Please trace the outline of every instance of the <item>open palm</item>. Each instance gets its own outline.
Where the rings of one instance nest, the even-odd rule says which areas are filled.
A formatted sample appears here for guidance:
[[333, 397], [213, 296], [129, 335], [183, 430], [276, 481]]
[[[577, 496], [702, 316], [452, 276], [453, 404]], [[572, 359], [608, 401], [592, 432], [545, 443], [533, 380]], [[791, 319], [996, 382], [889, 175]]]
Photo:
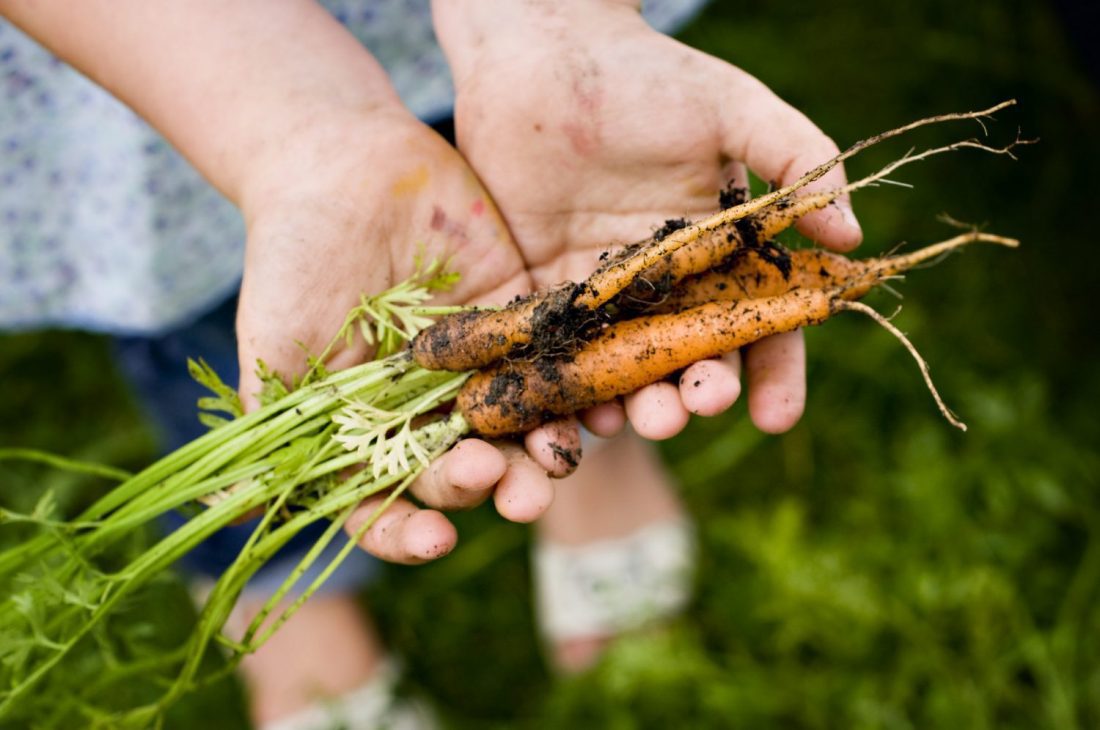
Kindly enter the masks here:
[[[746, 165], [764, 179], [785, 183], [837, 152], [834, 144], [808, 120], [743, 71], [651, 30], [632, 7], [615, 4], [597, 21], [592, 14], [570, 17], [568, 12], [519, 26], [523, 31], [497, 34], [473, 54], [461, 52], [461, 35], [442, 32], [447, 19], [436, 20], [456, 73], [456, 125], [459, 147], [495, 199], [539, 287], [585, 278], [607, 247], [647, 238], [667, 218], [700, 217], [717, 209], [719, 191], [732, 180], [744, 183]], [[740, 393], [740, 359], [736, 353], [722, 360], [695, 364], [676, 387], [663, 382], [627, 398], [626, 413], [641, 435], [660, 439], [680, 431], [691, 412], [711, 415], [727, 408]], [[744, 354], [752, 420], [771, 433], [787, 429], [798, 420], [804, 405], [804, 356], [800, 332], [762, 340]], [[860, 230], [846, 203], [806, 218], [799, 229], [827, 247], [849, 250], [860, 242]], [[598, 431], [614, 431], [622, 419], [605, 409], [589, 415], [586, 423]], [[838, 170], [817, 184], [829, 186], [842, 182], [843, 172]]]

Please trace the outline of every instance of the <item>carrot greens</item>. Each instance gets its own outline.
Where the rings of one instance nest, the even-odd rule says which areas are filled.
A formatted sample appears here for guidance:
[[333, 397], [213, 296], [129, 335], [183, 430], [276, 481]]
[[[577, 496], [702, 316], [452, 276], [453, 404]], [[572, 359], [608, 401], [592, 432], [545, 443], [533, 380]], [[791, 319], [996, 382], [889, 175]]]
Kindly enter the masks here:
[[[135, 593], [210, 535], [259, 508], [264, 511], [248, 542], [208, 598], [187, 645], [162, 659], [179, 666], [177, 678], [157, 702], [128, 711], [119, 722], [143, 728], [180, 695], [234, 666], [244, 654], [255, 650], [314, 592], [356, 545], [351, 539], [311, 585], [296, 585], [327, 544], [337, 539], [351, 511], [366, 497], [389, 490], [389, 502], [402, 493], [431, 460], [444, 452], [469, 429], [460, 414], [432, 415], [437, 407], [452, 400], [468, 375], [419, 369], [405, 353], [395, 353], [339, 372], [324, 373], [320, 358], [292, 390], [271, 374], [264, 377], [267, 405], [243, 415], [235, 393], [204, 363], [191, 363], [192, 374], [213, 392], [201, 406], [236, 418], [206, 417], [213, 430], [135, 475], [24, 450], [0, 452], [0, 457], [41, 460], [55, 466], [119, 479], [121, 483], [71, 521], [58, 520], [49, 492], [29, 514], [0, 511], [0, 525], [34, 525], [38, 534], [0, 554], [0, 718], [9, 717], [83, 640], [98, 641], [103, 622]], [[385, 353], [444, 309], [420, 305], [452, 279], [431, 266], [419, 279], [362, 302], [339, 335], [370, 333]], [[299, 531], [322, 520], [332, 523], [239, 642], [219, 635], [246, 581]], [[197, 499], [207, 506], [125, 565], [110, 564], [109, 549], [141, 532], [149, 522], [173, 510], [192, 509]], [[204, 677], [205, 657], [215, 640], [228, 650], [228, 660], [220, 671]], [[347, 476], [347, 469], [365, 461], [369, 466]], [[358, 528], [361, 536], [382, 510]], [[293, 590], [298, 596], [286, 606], [280, 604]], [[85, 698], [94, 717], [94, 698]]]

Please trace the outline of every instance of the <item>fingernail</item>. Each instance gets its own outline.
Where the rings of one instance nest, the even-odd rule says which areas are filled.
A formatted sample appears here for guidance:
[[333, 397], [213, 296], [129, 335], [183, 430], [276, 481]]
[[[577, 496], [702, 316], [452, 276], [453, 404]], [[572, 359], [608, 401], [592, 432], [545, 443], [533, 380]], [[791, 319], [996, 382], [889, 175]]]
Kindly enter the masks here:
[[850, 204], [846, 202], [838, 202], [838, 206], [843, 222], [855, 232], [862, 236], [862, 228]]

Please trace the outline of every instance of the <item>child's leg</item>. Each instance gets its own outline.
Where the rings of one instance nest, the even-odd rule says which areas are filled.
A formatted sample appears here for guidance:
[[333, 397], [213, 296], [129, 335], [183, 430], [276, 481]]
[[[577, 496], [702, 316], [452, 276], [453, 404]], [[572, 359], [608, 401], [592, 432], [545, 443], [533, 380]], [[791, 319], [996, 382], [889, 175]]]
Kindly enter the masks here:
[[690, 523], [673, 488], [673, 482], [651, 445], [628, 431], [613, 439], [589, 444], [575, 474], [558, 483], [555, 501], [549, 512], [537, 523], [539, 542], [535, 549], [535, 569], [541, 625], [549, 642], [553, 662], [563, 671], [577, 671], [592, 664], [615, 634], [673, 614], [685, 604], [690, 588], [693, 547]]
[[[249, 691], [251, 717], [259, 729], [299, 713], [318, 702], [341, 697], [361, 688], [375, 676], [385, 661], [386, 651], [373, 626], [351, 594], [341, 593], [314, 596], [254, 654], [245, 658], [241, 665], [244, 680]], [[250, 619], [262, 608], [265, 596], [246, 597], [239, 604], [242, 622]]]

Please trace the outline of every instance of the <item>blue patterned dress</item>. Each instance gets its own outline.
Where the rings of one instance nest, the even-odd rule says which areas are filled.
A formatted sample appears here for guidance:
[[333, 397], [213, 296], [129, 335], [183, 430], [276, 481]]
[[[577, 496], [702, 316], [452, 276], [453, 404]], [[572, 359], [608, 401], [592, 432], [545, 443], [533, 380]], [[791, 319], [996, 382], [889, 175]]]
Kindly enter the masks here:
[[[0, 19], [0, 330], [58, 326], [131, 334], [159, 333], [187, 323], [227, 299], [240, 286], [245, 229], [238, 211], [200, 176], [168, 143], [133, 112], [9, 24]], [[453, 93], [448, 67], [433, 35], [428, 0], [325, 0], [324, 6], [359, 38], [386, 68], [400, 95], [414, 114], [429, 122], [450, 116]], [[660, 30], [674, 29], [701, 6], [704, 0], [652, 0], [646, 4], [647, 18]]]

